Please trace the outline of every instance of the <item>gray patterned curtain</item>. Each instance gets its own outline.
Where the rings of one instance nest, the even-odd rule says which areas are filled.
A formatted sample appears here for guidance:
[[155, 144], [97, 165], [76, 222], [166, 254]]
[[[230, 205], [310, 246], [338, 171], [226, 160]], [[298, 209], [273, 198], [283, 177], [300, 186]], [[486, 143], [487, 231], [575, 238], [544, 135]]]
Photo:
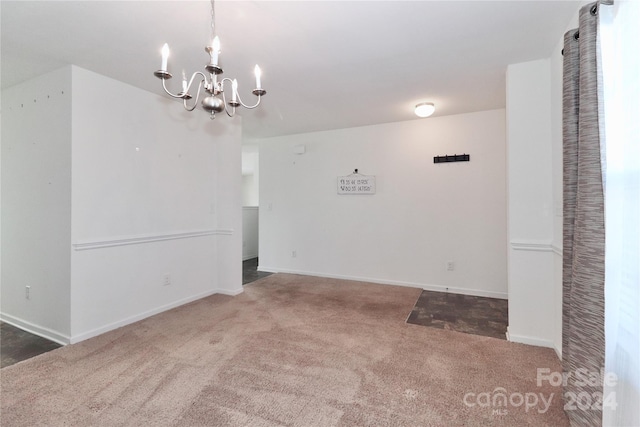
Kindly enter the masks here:
[[597, 15], [599, 2], [584, 6], [579, 12], [579, 29], [566, 32], [564, 40], [563, 103], [563, 209], [564, 213], [563, 246], [563, 370], [567, 380], [564, 392], [566, 410], [572, 425], [589, 426], [598, 426], [602, 424], [602, 411], [601, 407], [602, 385], [599, 381], [585, 380], [599, 374], [604, 366], [605, 343], [604, 338], [604, 285], [605, 263], [604, 196], [602, 164], [604, 150], [602, 77], [599, 62], [599, 28]]

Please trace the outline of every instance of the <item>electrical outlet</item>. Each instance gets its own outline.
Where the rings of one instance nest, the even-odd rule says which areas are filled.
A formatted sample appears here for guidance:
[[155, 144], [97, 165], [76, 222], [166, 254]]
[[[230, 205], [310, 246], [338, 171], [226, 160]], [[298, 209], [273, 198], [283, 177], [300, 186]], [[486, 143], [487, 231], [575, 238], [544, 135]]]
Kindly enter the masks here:
[[447, 271], [454, 271], [454, 262], [452, 261], [448, 261], [446, 265]]
[[30, 291], [31, 287], [29, 286], [25, 286], [25, 298], [28, 300], [30, 300]]
[[293, 250], [295, 251], [292, 251], [292, 255], [291, 253], [292, 258], [296, 258], [297, 256], [297, 251]]
[[171, 283], [171, 275], [169, 274], [165, 274], [163, 278], [163, 286], [169, 286]]

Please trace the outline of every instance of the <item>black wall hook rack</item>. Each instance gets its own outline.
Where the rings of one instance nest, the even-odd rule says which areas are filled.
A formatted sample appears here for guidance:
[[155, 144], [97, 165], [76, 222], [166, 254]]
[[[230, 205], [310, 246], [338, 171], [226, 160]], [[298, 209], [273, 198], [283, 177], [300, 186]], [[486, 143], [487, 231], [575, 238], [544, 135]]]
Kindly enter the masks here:
[[436, 156], [434, 158], [434, 163], [460, 162], [465, 161], [470, 161], [470, 155], [466, 154], [459, 155], [455, 154], [454, 155]]

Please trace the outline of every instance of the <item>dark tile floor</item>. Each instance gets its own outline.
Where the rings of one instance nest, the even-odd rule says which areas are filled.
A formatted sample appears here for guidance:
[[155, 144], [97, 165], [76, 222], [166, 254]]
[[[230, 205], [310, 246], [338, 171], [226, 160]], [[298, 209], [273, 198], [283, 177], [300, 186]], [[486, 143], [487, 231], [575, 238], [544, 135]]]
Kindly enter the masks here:
[[[8, 366], [54, 349], [61, 346], [56, 343], [22, 330], [6, 323], [0, 321], [0, 367]], [[264, 277], [268, 276], [273, 273], [257, 271], [258, 262], [258, 258], [253, 258], [243, 262], [243, 285], [247, 284]]]
[[258, 258], [254, 258], [244, 261], [243, 262], [243, 285], [247, 284], [267, 276], [271, 275], [273, 273], [263, 272], [257, 271], [258, 263]]
[[8, 366], [60, 347], [61, 345], [25, 331], [4, 322], [0, 322], [0, 369]]
[[497, 338], [506, 339], [506, 335], [508, 320], [508, 300], [438, 292], [424, 290], [421, 294], [407, 320], [408, 323]]

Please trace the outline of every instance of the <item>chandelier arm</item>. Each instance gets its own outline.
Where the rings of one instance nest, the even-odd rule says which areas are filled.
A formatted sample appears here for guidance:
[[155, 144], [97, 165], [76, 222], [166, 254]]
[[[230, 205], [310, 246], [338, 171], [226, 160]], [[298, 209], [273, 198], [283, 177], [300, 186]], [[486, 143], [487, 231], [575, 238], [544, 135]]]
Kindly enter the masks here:
[[198, 86], [198, 91], [197, 91], [193, 106], [191, 107], [188, 106], [187, 101], [188, 98], [184, 97], [183, 100], [183, 105], [185, 109], [186, 110], [190, 112], [194, 110], [197, 107], [199, 98], [204, 80], [201, 80]]
[[183, 96], [179, 94], [174, 94], [169, 91], [166, 86], [166, 79], [162, 78], [162, 84], [163, 88], [168, 95], [174, 98], [181, 99], [183, 98]]
[[257, 95], [258, 99], [255, 105], [251, 106], [245, 104], [242, 100], [239, 93], [237, 94], [237, 98], [241, 105], [245, 108], [250, 109], [254, 109], [260, 105], [261, 97], [260, 95]]
[[222, 95], [222, 99], [224, 107], [225, 113], [230, 117], [234, 117], [236, 108], [232, 107], [233, 108], [231, 114], [229, 111], [228, 106], [224, 92], [224, 85], [225, 81], [230, 81], [228, 82], [232, 83], [232, 79], [224, 77], [219, 83], [220, 87], [220, 92]]
[[[258, 100], [256, 104], [252, 106], [250, 106], [244, 103], [241, 99], [239, 92], [236, 92], [237, 99], [240, 104], [241, 105], [245, 108], [249, 109], [253, 109], [259, 106], [261, 98], [261, 97], [262, 96], [258, 95]], [[223, 85], [225, 81], [232, 83], [233, 81], [232, 79], [225, 77], [220, 82], [221, 90], [222, 88], [223, 90]], [[227, 104], [224, 95], [224, 91], [222, 90], [223, 100], [225, 104], [225, 110]], [[235, 106], [234, 108], [234, 115], [235, 113]]]
[[194, 102], [193, 107], [188, 107], [187, 100], [189, 98], [183, 97], [183, 105], [185, 109], [190, 112], [194, 110], [197, 106], [201, 91], [203, 86], [207, 84], [207, 79], [205, 74], [201, 72], [194, 72], [187, 86], [185, 94], [188, 94], [189, 90], [190, 90], [196, 76], [200, 76], [202, 78], [198, 84], [198, 88]]
[[232, 107], [232, 111], [230, 113], [224, 94], [223, 90], [222, 93], [222, 97], [224, 108], [225, 113], [230, 117], [234, 117], [235, 113], [235, 107]]
[[234, 117], [234, 116], [236, 112], [236, 107], [232, 107], [231, 113], [230, 111], [229, 113], [229, 109], [224, 96], [224, 92], [222, 92], [223, 98], [224, 110], [226, 114], [230, 117]]
[[[166, 86], [166, 79], [162, 78], [162, 82], [163, 88], [168, 95], [174, 98], [180, 99], [184, 99], [186, 94], [188, 94], [194, 80], [197, 75], [199, 75], [203, 78], [199, 84], [198, 92], [199, 94], [202, 84], [207, 82], [206, 76], [201, 72], [195, 72], [192, 76], [187, 87], [186, 91], [178, 93], [179, 94], [174, 94], [169, 91]], [[198, 98], [196, 97], [196, 103]]]
[[205, 74], [201, 72], [197, 71], [199, 72], [194, 72], [187, 86], [185, 94], [186, 93], [188, 93], [190, 89], [195, 78], [199, 75], [202, 79], [199, 85], [199, 90], [202, 83], [206, 83], [207, 82], [207, 78]]
[[235, 107], [231, 107], [233, 108], [232, 113], [230, 113], [226, 105], [225, 104], [225, 109], [224, 109], [226, 114], [230, 117], [234, 117], [235, 113]]
[[185, 110], [190, 112], [194, 110], [195, 109], [197, 104], [194, 104], [193, 107], [189, 107], [187, 103], [187, 99], [183, 99], [183, 106]]

